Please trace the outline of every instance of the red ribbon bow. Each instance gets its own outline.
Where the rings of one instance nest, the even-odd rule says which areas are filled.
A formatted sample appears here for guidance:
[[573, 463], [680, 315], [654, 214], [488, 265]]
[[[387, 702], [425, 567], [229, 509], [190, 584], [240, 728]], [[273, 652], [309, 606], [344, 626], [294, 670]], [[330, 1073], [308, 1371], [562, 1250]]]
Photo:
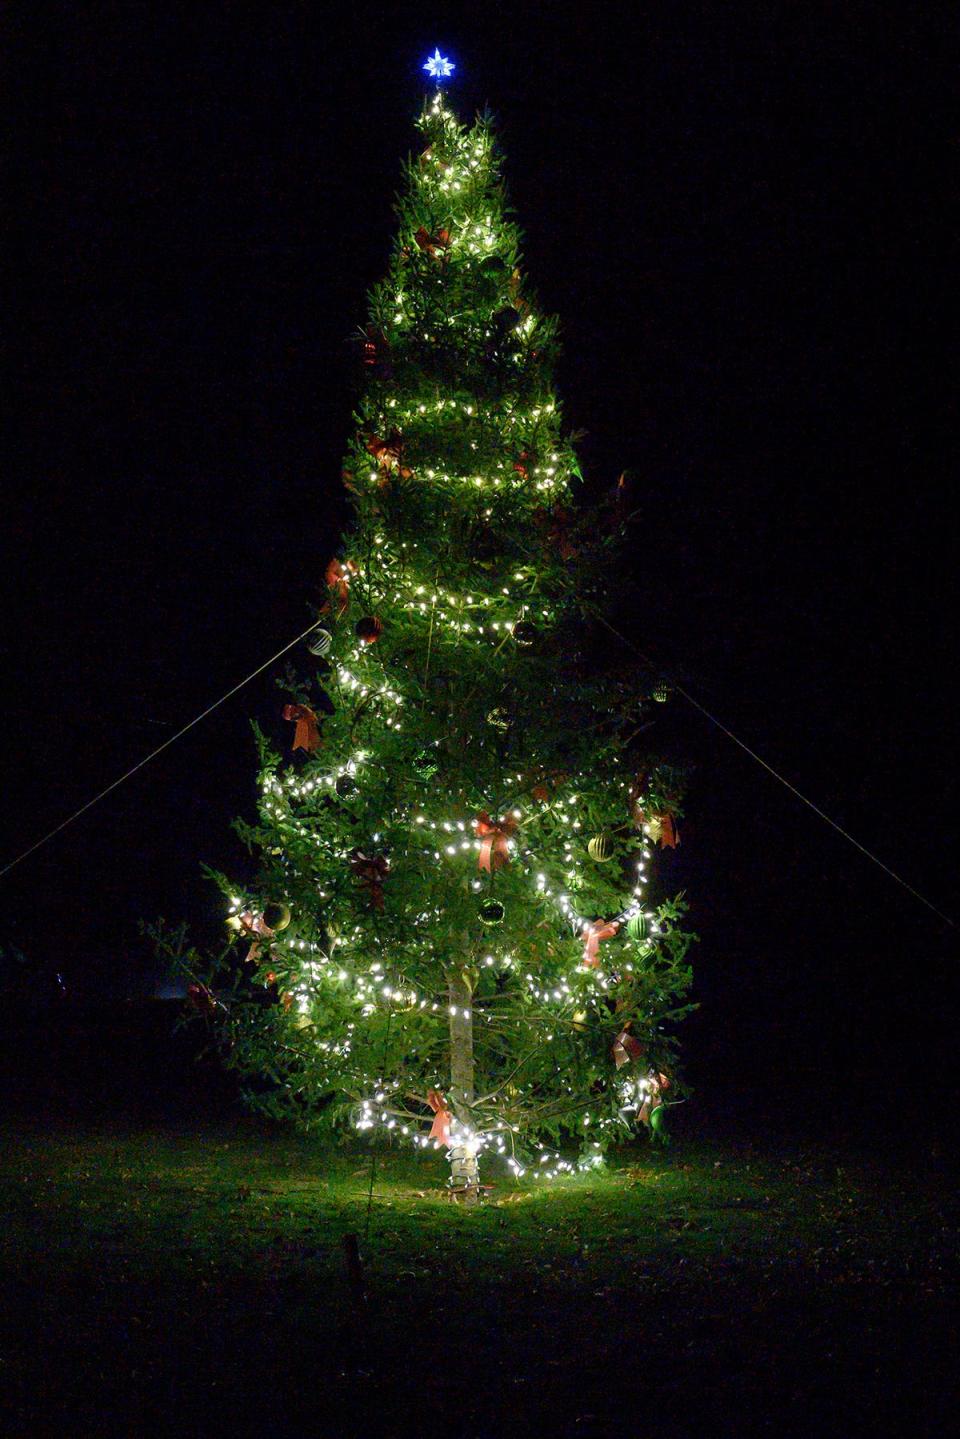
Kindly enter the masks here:
[[383, 882], [389, 871], [389, 864], [384, 856], [367, 856], [357, 849], [351, 856], [351, 865], [354, 873], [361, 883], [368, 888], [371, 902], [376, 910], [382, 911], [384, 907]]
[[210, 990], [204, 985], [197, 983], [192, 983], [187, 986], [186, 994], [188, 1002], [197, 1012], [208, 1016], [214, 1013], [218, 1003], [214, 998]]
[[513, 461], [513, 468], [516, 472], [523, 480], [527, 480], [529, 476], [528, 466], [536, 461], [536, 455], [524, 449], [522, 449], [517, 459]]
[[508, 838], [516, 831], [517, 822], [511, 815], [498, 820], [492, 820], [487, 812], [482, 812], [475, 821], [476, 832], [482, 841], [478, 861], [478, 869], [490, 872], [508, 864], [510, 859], [508, 843]]
[[446, 1104], [445, 1098], [438, 1090], [430, 1089], [427, 1094], [427, 1102], [435, 1115], [428, 1138], [432, 1140], [438, 1140], [443, 1144], [449, 1147], [450, 1139], [450, 1126], [452, 1119], [452, 1115]]
[[645, 1053], [643, 1046], [637, 1038], [629, 1032], [629, 1021], [617, 1036], [612, 1047], [612, 1051], [617, 1070], [632, 1061], [639, 1061]]
[[599, 967], [598, 949], [600, 941], [613, 937], [618, 933], [619, 926], [618, 922], [598, 919], [591, 921], [585, 921], [582, 931], [582, 935], [584, 939], [584, 950], [582, 964], [586, 967]]
[[446, 229], [439, 229], [435, 235], [430, 235], [426, 228], [421, 226], [414, 235], [414, 239], [419, 248], [433, 258], [437, 258], [438, 251], [447, 248], [450, 243], [450, 232]]
[[272, 939], [276, 932], [265, 924], [262, 914], [256, 915], [249, 911], [241, 914], [239, 918], [242, 931], [248, 937], [255, 938], [255, 942], [251, 946], [247, 956], [248, 960], [255, 961], [261, 951], [260, 939]]
[[385, 439], [372, 434], [367, 437], [365, 448], [377, 461], [379, 467], [390, 472], [399, 465], [401, 477], [408, 478], [413, 472], [400, 464], [402, 449], [402, 436], [398, 430], [392, 429]]
[[292, 746], [292, 750], [302, 749], [308, 752], [314, 752], [321, 744], [319, 727], [316, 714], [307, 706], [298, 704], [289, 704], [284, 707], [282, 714], [285, 720], [295, 722], [296, 727]]
[[558, 506], [551, 511], [539, 510], [535, 512], [533, 518], [540, 531], [543, 543], [556, 551], [562, 561], [567, 561], [576, 557], [579, 551], [576, 545], [572, 542], [571, 535], [573, 516], [571, 510]]
[[[357, 572], [357, 568], [353, 561], [348, 561], [343, 566], [338, 559], [334, 558], [328, 562], [325, 573], [325, 582], [327, 586], [336, 596], [338, 613], [342, 614], [346, 609], [349, 601], [349, 588], [352, 577]], [[324, 611], [330, 607], [331, 601], [327, 601], [323, 607]]]

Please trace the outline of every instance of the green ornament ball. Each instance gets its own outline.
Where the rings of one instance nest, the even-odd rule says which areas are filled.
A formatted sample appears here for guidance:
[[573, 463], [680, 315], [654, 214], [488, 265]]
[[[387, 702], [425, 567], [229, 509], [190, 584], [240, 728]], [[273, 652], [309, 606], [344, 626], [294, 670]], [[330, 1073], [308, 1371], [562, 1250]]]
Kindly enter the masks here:
[[663, 682], [659, 682], [652, 691], [652, 699], [657, 703], [666, 703], [670, 699], [671, 693], [670, 686]]
[[669, 1135], [666, 1123], [666, 1105], [660, 1104], [651, 1110], [649, 1117], [649, 1126], [652, 1135], [660, 1139], [661, 1143], [669, 1143]]
[[499, 731], [504, 732], [508, 730], [510, 725], [510, 718], [507, 711], [502, 707], [495, 707], [486, 716], [487, 723]]
[[605, 863], [611, 859], [613, 851], [613, 843], [608, 835], [602, 833], [593, 837], [588, 843], [587, 848], [589, 856], [597, 863]]
[[627, 923], [627, 934], [631, 939], [642, 942], [647, 940], [649, 931], [649, 923], [646, 915], [641, 912], [631, 916]]
[[479, 915], [483, 924], [490, 926], [499, 925], [503, 920], [505, 913], [505, 906], [499, 900], [487, 900], [480, 906]]
[[356, 781], [348, 774], [343, 774], [338, 777], [335, 783], [335, 787], [337, 795], [342, 798], [347, 797], [357, 792], [359, 787]]
[[524, 647], [528, 647], [533, 644], [537, 634], [536, 627], [528, 621], [520, 621], [515, 624], [512, 632], [514, 641], [520, 646]]

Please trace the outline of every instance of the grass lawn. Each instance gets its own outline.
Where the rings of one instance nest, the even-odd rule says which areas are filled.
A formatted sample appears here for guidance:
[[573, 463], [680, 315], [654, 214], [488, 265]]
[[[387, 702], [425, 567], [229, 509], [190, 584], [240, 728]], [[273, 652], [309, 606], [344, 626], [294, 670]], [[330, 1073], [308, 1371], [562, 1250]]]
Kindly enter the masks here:
[[[788, 1433], [934, 1436], [953, 1429], [957, 1404], [955, 1294], [958, 1206], [930, 1178], [824, 1153], [711, 1148], [681, 1140], [665, 1153], [642, 1147], [603, 1172], [527, 1189], [502, 1179], [484, 1208], [468, 1213], [442, 1198], [443, 1163], [399, 1153], [380, 1154], [367, 1238], [368, 1150], [338, 1151], [245, 1122], [198, 1131], [47, 1128], [21, 1121], [0, 1131], [0, 1201], [5, 1215], [0, 1243], [0, 1405], [10, 1434], [353, 1435], [630, 1435]], [[359, 1304], [346, 1274], [341, 1241], [347, 1231], [360, 1232], [368, 1298]]]

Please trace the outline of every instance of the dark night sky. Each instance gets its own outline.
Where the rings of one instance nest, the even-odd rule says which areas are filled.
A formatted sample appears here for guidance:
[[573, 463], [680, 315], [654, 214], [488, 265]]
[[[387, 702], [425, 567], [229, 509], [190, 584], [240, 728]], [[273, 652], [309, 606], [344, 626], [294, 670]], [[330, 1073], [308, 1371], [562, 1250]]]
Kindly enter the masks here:
[[[302, 629], [344, 515], [338, 477], [352, 403], [342, 341], [363, 317], [365, 291], [385, 267], [401, 156], [413, 145], [422, 58], [438, 42], [460, 65], [452, 96], [463, 114], [488, 103], [498, 116], [530, 274], [566, 335], [559, 384], [591, 485], [603, 489], [628, 464], [646, 477], [634, 572], [649, 602], [631, 617], [632, 635], [681, 670], [700, 699], [838, 820], [949, 913], [956, 912], [953, 847], [956, 794], [948, 461], [953, 416], [932, 358], [948, 344], [944, 206], [958, 147], [948, 99], [955, 71], [951, 30], [871, 6], [675, 4], [628, 7], [633, 18], [567, 19], [553, 6], [348, 6], [332, 25], [323, 5], [141, 4], [6, 13], [4, 92], [13, 99], [14, 388], [24, 427], [14, 449], [3, 521], [4, 861], [28, 845]], [[698, 769], [681, 851], [664, 868], [692, 897], [701, 1010], [686, 1036], [693, 1072], [807, 1078], [829, 1066], [869, 1105], [879, 1076], [906, 1060], [936, 1085], [948, 1074], [957, 1015], [956, 951], [951, 933], [697, 717], [670, 712]], [[220, 906], [198, 863], [237, 864], [229, 818], [252, 809], [251, 715], [276, 729], [279, 692], [265, 676], [4, 881], [0, 928], [43, 970], [59, 964], [75, 991], [117, 999], [152, 978], [135, 922], [161, 913], [212, 927]]]

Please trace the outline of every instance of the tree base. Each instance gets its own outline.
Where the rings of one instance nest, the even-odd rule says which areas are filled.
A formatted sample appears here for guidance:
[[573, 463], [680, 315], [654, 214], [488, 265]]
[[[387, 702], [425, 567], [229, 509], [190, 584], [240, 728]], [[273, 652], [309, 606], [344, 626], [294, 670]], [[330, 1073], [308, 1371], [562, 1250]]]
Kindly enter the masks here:
[[462, 1203], [469, 1205], [476, 1205], [480, 1199], [479, 1168], [476, 1153], [470, 1148], [456, 1144], [448, 1153], [451, 1169], [449, 1185], [451, 1197]]

